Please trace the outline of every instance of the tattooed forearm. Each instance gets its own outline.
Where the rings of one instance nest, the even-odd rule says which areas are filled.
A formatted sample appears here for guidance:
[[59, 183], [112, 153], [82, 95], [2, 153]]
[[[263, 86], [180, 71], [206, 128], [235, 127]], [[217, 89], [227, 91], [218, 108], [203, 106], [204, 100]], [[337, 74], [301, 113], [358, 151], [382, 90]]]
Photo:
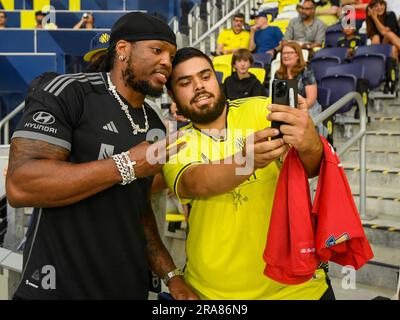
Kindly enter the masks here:
[[41, 141], [23, 138], [16, 138], [12, 140], [10, 148], [10, 152], [8, 170], [8, 175], [12, 175], [14, 171], [24, 164], [29, 160], [40, 159], [67, 160], [69, 153], [69, 151], [63, 148]]
[[159, 234], [155, 218], [150, 203], [147, 210], [147, 211], [142, 217], [142, 222], [146, 239], [147, 240], [148, 260], [151, 268], [160, 278], [164, 277], [166, 273], [176, 268], [172, 258], [162, 242]]

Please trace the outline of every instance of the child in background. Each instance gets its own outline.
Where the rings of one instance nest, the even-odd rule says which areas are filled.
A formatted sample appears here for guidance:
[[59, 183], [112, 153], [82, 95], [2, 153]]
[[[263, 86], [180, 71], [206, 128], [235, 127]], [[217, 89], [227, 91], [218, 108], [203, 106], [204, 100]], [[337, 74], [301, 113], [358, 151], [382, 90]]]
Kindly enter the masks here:
[[352, 57], [353, 56], [355, 51], [358, 46], [364, 45], [363, 41], [361, 37], [353, 26], [349, 25], [344, 28], [343, 29], [344, 36], [339, 38], [337, 42], [337, 46], [340, 47], [348, 48], [347, 57]]
[[227, 99], [232, 100], [256, 96], [268, 96], [265, 88], [260, 82], [253, 74], [249, 73], [249, 69], [252, 65], [254, 61], [251, 52], [247, 49], [239, 49], [234, 52], [232, 59], [232, 66], [236, 71], [230, 76], [225, 79], [223, 86], [223, 91]]

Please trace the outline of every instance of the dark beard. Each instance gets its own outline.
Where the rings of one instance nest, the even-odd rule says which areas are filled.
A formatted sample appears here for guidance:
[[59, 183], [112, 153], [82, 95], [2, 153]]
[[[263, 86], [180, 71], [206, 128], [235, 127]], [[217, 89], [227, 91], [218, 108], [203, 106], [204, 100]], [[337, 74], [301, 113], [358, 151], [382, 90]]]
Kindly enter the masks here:
[[[179, 111], [181, 115], [190, 120], [194, 123], [202, 124], [206, 124], [212, 122], [218, 118], [223, 112], [226, 106], [226, 98], [221, 89], [220, 93], [220, 97], [216, 101], [213, 107], [205, 112], [200, 112], [190, 109], [185, 109], [180, 106], [178, 106]], [[201, 94], [206, 93], [202, 92]]]
[[154, 97], [158, 97], [162, 94], [163, 90], [163, 88], [156, 88], [151, 86], [148, 80], [136, 80], [135, 77], [135, 72], [132, 63], [132, 56], [130, 56], [127, 62], [127, 67], [126, 69], [122, 71], [122, 77], [124, 81], [125, 86], [129, 87], [136, 91], [141, 93], [144, 95], [148, 95]]

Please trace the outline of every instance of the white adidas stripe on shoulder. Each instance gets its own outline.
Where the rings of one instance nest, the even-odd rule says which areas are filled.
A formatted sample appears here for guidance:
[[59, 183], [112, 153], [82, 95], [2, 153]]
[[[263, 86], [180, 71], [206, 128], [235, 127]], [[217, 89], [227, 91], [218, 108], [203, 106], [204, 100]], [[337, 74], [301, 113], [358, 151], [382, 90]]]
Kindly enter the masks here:
[[98, 81], [102, 80], [101, 74], [97, 73], [91, 74], [77, 73], [79, 74], [73, 74], [63, 75], [59, 76], [54, 79], [45, 87], [44, 91], [46, 91], [50, 93], [54, 93], [55, 91], [61, 87], [65, 88], [64, 84], [68, 82], [68, 84], [76, 80], [80, 81], [81, 80], [86, 80], [83, 82], [92, 81]]

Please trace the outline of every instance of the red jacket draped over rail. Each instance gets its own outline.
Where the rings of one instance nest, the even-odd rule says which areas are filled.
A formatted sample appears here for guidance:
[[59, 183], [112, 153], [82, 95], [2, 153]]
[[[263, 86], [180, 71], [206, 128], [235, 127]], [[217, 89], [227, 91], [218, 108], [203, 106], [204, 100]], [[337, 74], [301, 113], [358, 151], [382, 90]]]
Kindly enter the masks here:
[[364, 232], [358, 212], [343, 168], [334, 150], [325, 139], [321, 137], [324, 147], [324, 154], [320, 169], [316, 194], [313, 206], [311, 203], [309, 186], [306, 173], [295, 149], [291, 148], [286, 158], [281, 171], [276, 190], [268, 234], [267, 243], [264, 253], [264, 260], [266, 264], [264, 274], [274, 280], [282, 283], [291, 285], [303, 283], [311, 279], [320, 262], [332, 261], [342, 265], [351, 265], [357, 270], [374, 256]]

